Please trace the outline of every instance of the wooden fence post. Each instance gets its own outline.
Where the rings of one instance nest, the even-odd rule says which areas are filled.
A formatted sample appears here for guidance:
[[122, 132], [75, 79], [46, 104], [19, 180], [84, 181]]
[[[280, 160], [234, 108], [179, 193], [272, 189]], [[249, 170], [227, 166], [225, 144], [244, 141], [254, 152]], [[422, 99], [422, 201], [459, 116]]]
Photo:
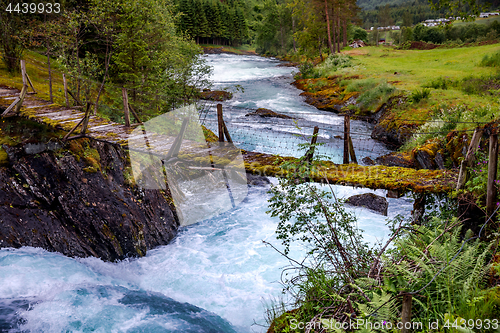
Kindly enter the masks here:
[[25, 86], [27, 86], [28, 83], [27, 82], [26, 71], [25, 62], [24, 60], [20, 60], [21, 71], [23, 84]]
[[355, 152], [352, 141], [351, 136], [349, 136], [349, 150], [351, 161], [357, 164], [358, 164]]
[[307, 152], [305, 156], [305, 158], [306, 162], [310, 163], [312, 160], [314, 154], [315, 148], [314, 144], [315, 145], [317, 141], [318, 131], [319, 133], [319, 127], [317, 126], [315, 126], [313, 132], [313, 134], [311, 140], [311, 146]]
[[467, 169], [471, 166], [474, 159], [474, 154], [478, 148], [483, 131], [482, 129], [476, 129], [473, 134], [467, 153], [464, 159], [461, 163], [457, 185], [456, 190], [460, 190], [464, 185], [466, 181], [467, 175]]
[[65, 95], [66, 107], [70, 108], [69, 107], [69, 103], [68, 90], [66, 76], [64, 72], [63, 75], [63, 79], [64, 91]]
[[180, 131], [178, 135], [175, 139], [169, 151], [166, 156], [165, 160], [167, 160], [173, 157], [177, 157], [179, 153], [181, 147], [182, 141], [186, 131], [188, 123], [189, 123], [189, 118], [185, 118], [182, 123]]
[[494, 211], [497, 191], [496, 190], [495, 181], [497, 177], [497, 170], [498, 148], [498, 135], [496, 131], [490, 135], [489, 146], [488, 171], [487, 194], [486, 206], [487, 210], [487, 219]]
[[217, 110], [218, 126], [219, 142], [224, 142], [224, 130], [223, 115], [222, 104], [218, 103], [220, 104], [217, 104]]
[[87, 102], [86, 110], [85, 113], [84, 120], [82, 125], [81, 134], [83, 137], [85, 134], [87, 129], [90, 116], [90, 111], [91, 103], [89, 102]]
[[130, 127], [130, 118], [129, 109], [128, 104], [129, 106], [128, 99], [128, 94], [126, 88], [122, 88], [122, 92], [124, 109], [125, 121], [125, 125], [126, 127]]
[[412, 326], [411, 321], [411, 314], [412, 298], [412, 294], [408, 294], [403, 296], [402, 313], [402, 327], [401, 332], [404, 333], [408, 333], [412, 331], [411, 326]]
[[143, 124], [138, 115], [135, 111], [130, 104], [129, 102], [128, 104], [129, 108], [136, 120], [139, 124]]
[[343, 164], [348, 164], [349, 162], [349, 147], [350, 127], [350, 116], [345, 114], [344, 119], [344, 147], [343, 160]]

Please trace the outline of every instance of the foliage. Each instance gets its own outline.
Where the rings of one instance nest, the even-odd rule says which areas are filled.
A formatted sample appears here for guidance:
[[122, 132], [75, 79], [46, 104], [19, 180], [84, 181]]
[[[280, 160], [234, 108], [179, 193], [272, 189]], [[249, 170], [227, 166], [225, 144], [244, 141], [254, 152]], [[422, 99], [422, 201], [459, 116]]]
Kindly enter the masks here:
[[428, 83], [422, 86], [425, 88], [441, 89], [445, 90], [452, 86], [453, 83], [452, 82], [450, 79], [442, 77], [437, 77], [439, 78], [434, 79]]
[[[349, 322], [353, 310], [359, 319], [374, 323], [378, 322], [395, 327], [401, 316], [401, 295], [409, 293], [413, 294], [412, 322], [423, 322], [422, 331], [430, 331], [428, 323], [438, 320], [441, 328], [447, 319], [452, 323], [456, 318], [475, 319], [498, 318], [500, 306], [498, 298], [491, 296], [495, 289], [489, 289], [487, 283], [488, 261], [491, 257], [494, 240], [484, 243], [468, 232], [464, 234], [467, 241], [461, 239], [460, 222], [455, 218], [446, 220], [438, 209], [423, 226], [412, 225], [398, 217], [389, 224], [393, 234], [386, 246], [377, 250], [378, 256], [373, 255], [375, 249], [369, 250], [366, 244], [361, 243], [359, 231], [351, 227], [353, 217], [343, 211], [342, 204], [332, 198], [328, 192], [318, 192], [318, 186], [301, 182], [310, 170], [306, 164], [291, 165], [296, 172], [271, 189], [270, 213], [280, 219], [277, 230], [278, 237], [285, 246], [285, 256], [291, 243], [301, 241], [307, 245], [311, 258], [300, 261], [290, 258], [298, 275], [285, 279], [285, 289], [296, 298], [296, 309], [281, 316], [275, 312], [274, 333], [279, 326], [281, 332], [288, 331], [292, 320], [313, 324], [331, 322]], [[395, 246], [388, 251], [387, 246], [392, 239]], [[358, 241], [348, 241], [353, 235]], [[338, 265], [348, 262], [347, 266]]]
[[[208, 76], [211, 70], [200, 56], [201, 50], [195, 43], [178, 35], [171, 12], [173, 8], [168, 1], [142, 0], [133, 2], [104, 0], [91, 0], [86, 8], [67, 9], [50, 29], [51, 33], [57, 32], [57, 38], [52, 38], [53, 49], [59, 56], [59, 62], [68, 76], [70, 88], [73, 94], [82, 104], [90, 102], [107, 117], [116, 121], [124, 120], [115, 112], [123, 108], [121, 100], [122, 92], [121, 87], [127, 87], [130, 104], [143, 120], [194, 100], [197, 96], [199, 90], [209, 85]], [[109, 106], [97, 106], [99, 97], [104, 92], [103, 101]]]
[[[356, 80], [350, 84], [346, 87], [346, 91], [360, 91], [361, 93], [357, 99], [357, 103], [366, 109], [374, 108], [385, 103], [396, 90], [394, 86], [390, 85], [383, 81], [377, 81], [372, 79], [368, 79], [363, 82], [363, 80]], [[360, 82], [355, 82], [357, 81], [362, 81]]]
[[234, 45], [239, 44], [246, 40], [248, 36], [248, 25], [243, 13], [243, 9], [241, 4], [225, 2], [205, 0], [177, 0], [175, 11], [177, 15], [177, 26], [179, 31], [195, 39], [199, 43], [211, 43], [221, 45]]
[[[484, 302], [484, 291], [486, 287], [486, 274], [488, 270], [487, 262], [491, 255], [490, 248], [495, 243], [485, 244], [478, 239], [464, 243], [460, 236], [460, 228], [451, 226], [457, 223], [456, 219], [447, 223], [436, 218], [431, 226], [418, 228], [419, 234], [406, 232], [396, 241], [397, 251], [390, 260], [387, 256], [384, 260], [386, 269], [384, 285], [383, 289], [388, 289], [395, 295], [400, 292], [413, 292], [412, 320], [426, 323], [438, 319], [440, 323], [439, 327], [443, 327], [445, 318], [484, 319], [498, 317], [498, 309], [494, 309], [494, 304]], [[472, 238], [473, 234], [469, 232], [464, 235], [466, 239]], [[475, 304], [481, 304], [480, 308]]]
[[330, 54], [324, 62], [316, 67], [317, 72], [320, 77], [326, 77], [331, 75], [339, 69], [343, 68], [352, 67], [353, 65], [353, 59], [351, 56], [343, 54]]
[[10, 2], [2, 0], [0, 2], [1, 11], [0, 9], [0, 50], [2, 53], [2, 59], [6, 66], [9, 72], [18, 72], [20, 69], [20, 61], [26, 46], [22, 36], [26, 27], [26, 23], [23, 19], [23, 13], [14, 13], [12, 14], [5, 11], [5, 9]]
[[349, 32], [350, 38], [352, 40], [361, 40], [365, 42], [365, 43], [368, 42], [368, 34], [366, 30], [362, 28], [357, 26], [351, 25], [351, 28]]
[[409, 98], [411, 102], [415, 103], [415, 104], [420, 102], [421, 101], [426, 99], [429, 98], [430, 94], [430, 89], [429, 89], [424, 88], [420, 90], [416, 90], [411, 93], [410, 98]]
[[256, 40], [257, 52], [266, 54], [285, 55], [293, 46], [292, 11], [286, 6], [286, 2], [282, 1], [275, 2], [273, 1], [265, 1], [260, 12], [263, 16], [263, 18], [260, 22], [256, 24]]
[[472, 94], [482, 96], [488, 95], [495, 96], [499, 96], [498, 86], [500, 85], [500, 72], [495, 74], [487, 75], [482, 77], [472, 76], [466, 77], [460, 82], [460, 86], [461, 90], [467, 94]]
[[496, 52], [496, 53], [489, 55], [485, 55], [481, 61], [480, 64], [480, 66], [491, 67], [500, 67], [500, 52]]
[[[287, 290], [297, 297], [297, 305], [301, 305], [297, 316], [302, 318], [311, 319], [321, 309], [325, 309], [343, 303], [342, 290], [350, 289], [349, 285], [362, 272], [366, 273], [371, 256], [371, 252], [366, 244], [361, 240], [361, 232], [356, 226], [355, 216], [345, 210], [341, 201], [337, 200], [331, 188], [324, 189], [314, 184], [304, 181], [308, 179], [310, 174], [318, 167], [320, 162], [315, 160], [310, 164], [304, 157], [293, 162], [285, 163], [282, 167], [289, 171], [285, 177], [279, 179], [279, 184], [272, 186], [270, 192], [272, 196], [269, 200], [269, 214], [274, 217], [278, 217], [277, 236], [284, 246], [284, 255], [288, 256], [291, 243], [300, 242], [305, 245], [308, 250], [308, 259], [293, 268], [299, 271], [299, 275], [291, 280], [285, 280]], [[303, 149], [311, 149], [311, 145], [304, 145]]]
[[311, 62], [307, 61], [299, 65], [300, 77], [303, 78], [311, 78], [315, 77], [314, 64]]

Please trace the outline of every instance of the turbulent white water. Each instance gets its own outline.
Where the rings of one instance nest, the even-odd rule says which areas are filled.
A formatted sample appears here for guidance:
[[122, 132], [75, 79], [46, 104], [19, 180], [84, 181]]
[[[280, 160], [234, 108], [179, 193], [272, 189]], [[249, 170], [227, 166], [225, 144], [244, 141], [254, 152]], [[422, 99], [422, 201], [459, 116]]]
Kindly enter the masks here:
[[[264, 325], [264, 304], [280, 296], [281, 288], [279, 282], [281, 269], [289, 263], [273, 249], [263, 244], [262, 239], [280, 247], [274, 233], [277, 221], [266, 214], [268, 196], [264, 187], [252, 187], [242, 204], [224, 214], [182, 229], [172, 243], [148, 252], [147, 257], [116, 263], [105, 263], [96, 258], [75, 259], [33, 248], [0, 249], [0, 331], [28, 332], [261, 332], [267, 329], [252, 323]], [[238, 83], [245, 87], [245, 92], [235, 94], [235, 99], [224, 104], [228, 111], [225, 116], [233, 121], [247, 121], [248, 140], [258, 151], [258, 137], [264, 138], [266, 133], [278, 127], [284, 142], [290, 139], [295, 128], [290, 124], [253, 120], [243, 116], [249, 108], [264, 107], [288, 114], [298, 114], [311, 123], [322, 123], [328, 126], [341, 123], [337, 115], [318, 111], [302, 102], [295, 88], [289, 85], [291, 68], [275, 67], [276, 61], [259, 57], [224, 55], [214, 55], [207, 58], [214, 67], [214, 81], [220, 86]], [[365, 239], [371, 242], [387, 239], [386, 218], [365, 209], [355, 209], [359, 227], [365, 230]], [[411, 199], [389, 199], [389, 218], [399, 214], [408, 214], [411, 209]], [[336, 194], [340, 197], [369, 192], [369, 190], [335, 186]], [[294, 144], [278, 147], [275, 140], [268, 140], [276, 147], [267, 147], [291, 155], [296, 154]], [[303, 255], [304, 249], [294, 248], [291, 254], [298, 258]], [[360, 131], [367, 125], [355, 124]], [[384, 191], [374, 191], [383, 196]]]
[[[331, 112], [321, 111], [305, 103], [300, 95], [301, 91], [291, 85], [293, 78], [292, 73], [297, 71], [297, 68], [283, 67], [277, 67], [280, 61], [253, 56], [239, 56], [223, 54], [206, 56], [207, 61], [214, 66], [214, 73], [215, 89], [221, 89], [228, 88], [234, 90], [235, 85], [243, 89], [235, 92], [232, 99], [224, 103], [224, 116], [233, 140], [238, 143], [240, 147], [247, 150], [298, 157], [305, 153], [297, 149], [298, 144], [310, 141], [314, 126], [319, 126], [318, 144], [323, 142], [323, 146], [317, 147], [317, 153], [324, 155], [336, 163], [342, 163], [343, 139], [343, 117]], [[371, 125], [360, 121], [351, 121], [351, 134], [354, 147], [360, 162], [364, 156], [373, 158], [388, 153], [387, 148], [382, 144], [370, 139]], [[284, 115], [293, 116], [294, 120], [287, 119], [265, 118], [244, 115], [258, 108], [266, 108]], [[216, 113], [213, 105], [209, 112], [202, 118], [210, 129], [217, 130]]]

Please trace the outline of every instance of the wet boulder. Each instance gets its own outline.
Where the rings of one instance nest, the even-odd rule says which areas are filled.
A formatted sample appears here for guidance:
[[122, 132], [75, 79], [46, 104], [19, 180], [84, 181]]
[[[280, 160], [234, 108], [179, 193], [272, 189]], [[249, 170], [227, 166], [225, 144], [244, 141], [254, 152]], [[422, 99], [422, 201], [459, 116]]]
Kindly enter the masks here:
[[363, 194], [355, 195], [348, 198], [346, 202], [348, 204], [354, 206], [367, 208], [382, 215], [387, 216], [388, 204], [386, 198], [376, 195], [372, 193], [365, 193]]
[[415, 167], [414, 161], [413, 160], [411, 154], [407, 153], [403, 153], [393, 152], [376, 158], [375, 161], [378, 164], [386, 166], [408, 167], [410, 168]]
[[264, 108], [260, 108], [255, 111], [247, 114], [244, 116], [251, 116], [270, 117], [275, 118], [290, 119], [294, 119], [296, 118], [286, 115], [280, 114], [268, 109]]
[[218, 90], [212, 91], [207, 89], [202, 92], [200, 92], [200, 98], [204, 100], [219, 101], [224, 101], [228, 100], [232, 98], [232, 94], [231, 92], [223, 91], [216, 91]]
[[270, 185], [271, 183], [269, 179], [266, 176], [249, 173], [246, 173], [247, 183], [249, 185], [255, 186], [266, 187]]

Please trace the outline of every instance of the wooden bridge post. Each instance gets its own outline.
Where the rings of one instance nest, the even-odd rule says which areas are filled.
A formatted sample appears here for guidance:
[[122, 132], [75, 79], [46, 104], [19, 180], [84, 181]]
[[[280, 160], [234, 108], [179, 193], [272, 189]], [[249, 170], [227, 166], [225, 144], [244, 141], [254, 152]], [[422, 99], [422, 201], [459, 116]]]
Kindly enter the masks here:
[[28, 82], [27, 84], [26, 69], [25, 64], [25, 60], [20, 60], [20, 64], [22, 77], [23, 85], [26, 86], [27, 86]]
[[356, 164], [358, 164], [355, 152], [352, 141], [351, 136], [349, 136], [349, 150], [351, 161], [355, 163]]
[[488, 176], [487, 187], [487, 197], [486, 202], [487, 218], [493, 214], [495, 207], [495, 201], [497, 193], [495, 185], [495, 180], [497, 177], [497, 170], [498, 148], [498, 135], [496, 131], [490, 135], [489, 146]]
[[70, 108], [69, 107], [69, 103], [68, 90], [66, 76], [64, 72], [63, 74], [63, 81], [65, 97], [66, 107]]
[[305, 156], [305, 158], [306, 162], [310, 163], [312, 160], [314, 154], [315, 148], [314, 144], [315, 145], [317, 141], [318, 131], [319, 133], [319, 127], [317, 126], [315, 126], [313, 132], [313, 134], [311, 140], [311, 146], [307, 152]]
[[464, 159], [461, 163], [457, 185], [456, 190], [460, 190], [464, 185], [466, 181], [467, 177], [467, 169], [471, 166], [474, 159], [474, 154], [478, 148], [483, 131], [482, 129], [476, 129], [473, 134], [467, 153]]
[[349, 148], [350, 128], [350, 116], [345, 114], [344, 119], [344, 147], [343, 160], [343, 164], [348, 164], [349, 162]]
[[[219, 140], [220, 142], [224, 142], [224, 134], [226, 138], [226, 140], [230, 143], [232, 143], [233, 142], [226, 125], [224, 119], [223, 120], [223, 115], [222, 104], [218, 104], [217, 107], [217, 111], [219, 127], [221, 123], [223, 132], [222, 141], [220, 141], [220, 133], [219, 136]], [[220, 126], [219, 128], [219, 134], [220, 132]]]
[[222, 104], [218, 103], [220, 104], [217, 104], [217, 110], [218, 126], [218, 130], [219, 142], [224, 142], [224, 126], [223, 115]]
[[25, 62], [26, 61], [22, 60], [20, 61], [23, 86], [19, 96], [19, 100], [15, 106], [14, 111], [16, 115], [20, 110], [23, 103], [25, 97], [27, 93], [28, 85], [26, 71]]
[[123, 103], [124, 107], [125, 121], [125, 125], [126, 127], [130, 127], [130, 114], [129, 110], [128, 95], [127, 90], [126, 88], [122, 88]]
[[81, 135], [84, 136], [86, 132], [87, 129], [90, 116], [90, 112], [91, 104], [90, 102], [87, 102], [86, 110], [85, 113], [84, 120], [82, 124]]

